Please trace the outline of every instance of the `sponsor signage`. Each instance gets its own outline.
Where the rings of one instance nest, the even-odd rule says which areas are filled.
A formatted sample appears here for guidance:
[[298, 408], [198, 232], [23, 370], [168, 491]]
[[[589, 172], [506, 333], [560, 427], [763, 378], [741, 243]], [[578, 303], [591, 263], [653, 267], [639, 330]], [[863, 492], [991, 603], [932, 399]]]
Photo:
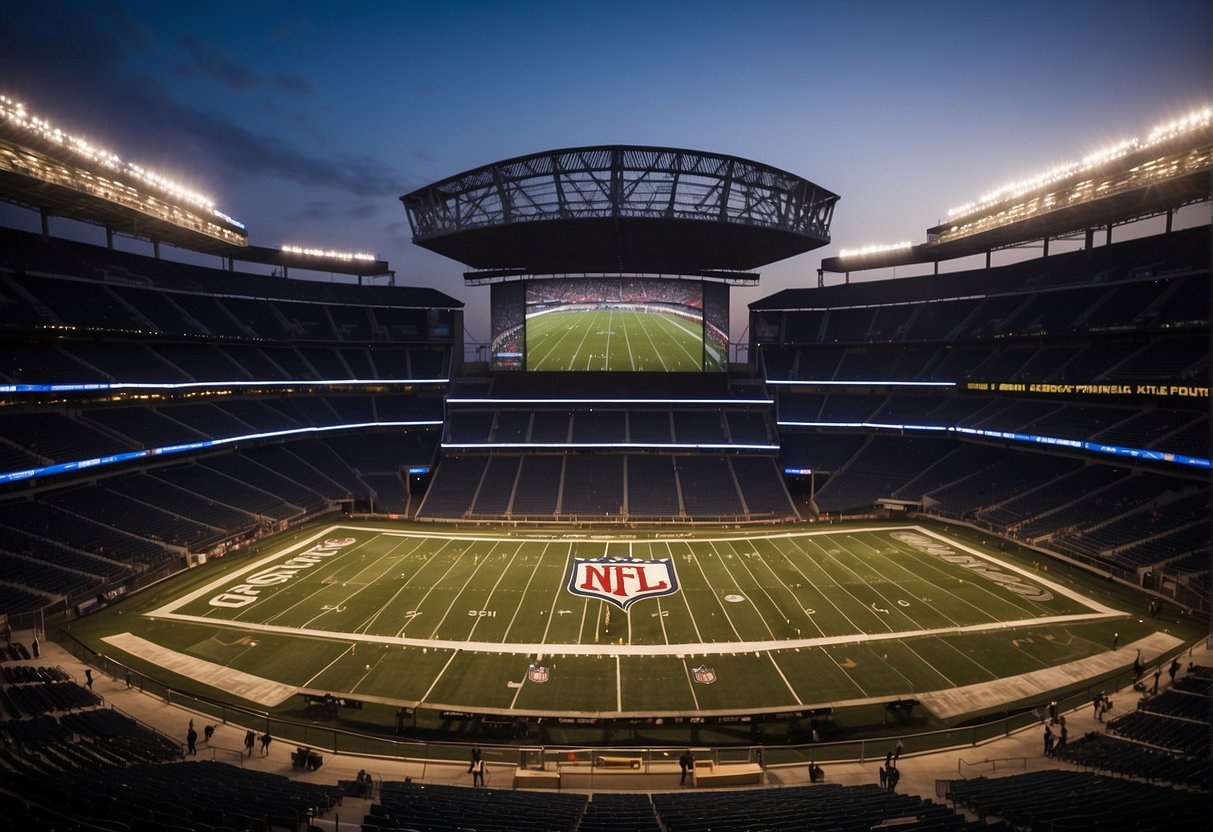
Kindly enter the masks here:
[[263, 589], [288, 582], [299, 572], [313, 567], [340, 552], [340, 550], [356, 542], [356, 538], [331, 538], [287, 560], [256, 572], [243, 578], [243, 582], [210, 599], [209, 604], [214, 607], [227, 608], [238, 608], [246, 606], [258, 600]]
[[965, 381], [961, 388], [966, 391], [988, 393], [1007, 393], [1033, 395], [1152, 398], [1157, 399], [1209, 399], [1209, 386], [1163, 383], [1154, 384], [1142, 383], [1037, 383], [998, 381]]

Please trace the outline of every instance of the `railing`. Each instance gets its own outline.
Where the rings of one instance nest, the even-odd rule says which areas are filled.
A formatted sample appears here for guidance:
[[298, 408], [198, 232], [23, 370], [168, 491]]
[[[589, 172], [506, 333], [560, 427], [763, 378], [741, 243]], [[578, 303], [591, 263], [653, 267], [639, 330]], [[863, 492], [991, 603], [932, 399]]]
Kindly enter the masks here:
[[[422, 763], [423, 773], [427, 764], [466, 764], [472, 745], [477, 745], [488, 765], [545, 769], [572, 766], [589, 771], [605, 767], [597, 762], [602, 755], [639, 758], [639, 772], [648, 772], [674, 764], [687, 746], [628, 746], [605, 743], [601, 746], [507, 745], [479, 742], [436, 742], [375, 735], [279, 718], [265, 712], [222, 702], [175, 688], [91, 650], [62, 628], [56, 632], [59, 643], [75, 657], [145, 693], [211, 717], [220, 722], [271, 734], [275, 739], [319, 751]], [[1043, 700], [1037, 708], [1003, 715], [978, 724], [933, 731], [828, 742], [770, 746], [753, 744], [696, 748], [696, 758], [719, 764], [749, 762], [771, 767], [806, 765], [810, 763], [859, 762], [882, 758], [900, 739], [904, 755], [967, 746], [973, 747], [1040, 723], [1045, 718], [1047, 702]], [[1131, 670], [1126, 669], [1094, 680], [1067, 695], [1056, 697], [1061, 712], [1091, 703], [1097, 692], [1119, 689], [1133, 683]]]

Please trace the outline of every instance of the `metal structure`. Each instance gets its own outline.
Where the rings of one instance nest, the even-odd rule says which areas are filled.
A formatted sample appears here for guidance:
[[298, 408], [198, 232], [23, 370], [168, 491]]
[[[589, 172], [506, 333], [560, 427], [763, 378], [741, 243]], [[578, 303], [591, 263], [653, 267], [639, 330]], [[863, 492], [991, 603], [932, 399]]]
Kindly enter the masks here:
[[[682, 149], [628, 146], [600, 146], [550, 151], [498, 162], [448, 178], [401, 197], [417, 244], [492, 275], [606, 272], [728, 275], [796, 255], [830, 243], [829, 226], [838, 196], [798, 176], [745, 159]], [[482, 280], [486, 274], [472, 274], [467, 279]]]

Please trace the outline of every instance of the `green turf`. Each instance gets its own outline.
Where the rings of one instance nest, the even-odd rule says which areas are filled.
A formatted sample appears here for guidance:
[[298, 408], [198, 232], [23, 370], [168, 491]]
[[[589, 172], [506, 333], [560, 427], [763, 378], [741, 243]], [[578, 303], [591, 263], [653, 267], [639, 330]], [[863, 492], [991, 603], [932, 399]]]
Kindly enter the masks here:
[[[1139, 600], [1074, 569], [1039, 570], [1029, 556], [994, 552], [979, 539], [881, 524], [752, 532], [459, 532], [396, 524], [349, 524], [281, 536], [252, 555], [213, 562], [73, 625], [79, 638], [129, 631], [179, 653], [291, 685], [390, 703], [526, 713], [629, 713], [768, 710], [907, 696], [1025, 673], [1106, 651], [1114, 630], [1125, 644], [1156, 630], [1156, 623], [1128, 613]], [[635, 601], [626, 612], [601, 600], [573, 594], [566, 587], [570, 559], [605, 556], [670, 560], [677, 575], [678, 592]], [[215, 607], [214, 599], [241, 598], [241, 587], [256, 589], [250, 603]], [[695, 667], [711, 668], [717, 678], [708, 685], [692, 681]], [[532, 663], [549, 669], [547, 682], [527, 678]], [[349, 541], [315, 556], [316, 547], [339, 537]], [[128, 656], [124, 662], [155, 675], [156, 669]], [[922, 551], [925, 539], [951, 557]], [[123, 661], [108, 644], [100, 649]]]
[[[526, 362], [528, 371], [586, 371], [698, 372], [705, 369], [702, 324], [684, 317], [654, 310], [646, 312], [616, 309], [556, 311], [528, 317], [526, 327]], [[722, 369], [719, 360], [709, 356], [706, 369]]]

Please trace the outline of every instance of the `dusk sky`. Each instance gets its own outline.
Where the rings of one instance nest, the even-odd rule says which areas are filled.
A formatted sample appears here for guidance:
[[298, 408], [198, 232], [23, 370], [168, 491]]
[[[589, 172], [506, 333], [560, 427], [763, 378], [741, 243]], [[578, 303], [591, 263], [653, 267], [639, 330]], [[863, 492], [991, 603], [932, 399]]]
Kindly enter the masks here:
[[990, 2], [611, 2], [202, 3], [46, 1], [0, 3], [0, 91], [61, 128], [214, 197], [219, 209], [245, 223], [255, 245], [293, 243], [374, 253], [390, 262], [401, 283], [433, 286], [467, 302], [469, 338], [487, 340], [488, 290], [463, 287], [461, 265], [414, 247], [399, 196], [440, 178], [508, 157], [570, 146], [619, 143], [682, 147], [740, 156], [785, 169], [839, 194], [829, 246], [763, 270], [759, 288], [733, 291], [733, 339], [741, 338], [744, 303], [791, 285], [814, 285], [821, 258], [869, 243], [924, 242], [926, 227], [999, 185], [1077, 158], [1209, 103], [1211, 17], [1209, 0]]

